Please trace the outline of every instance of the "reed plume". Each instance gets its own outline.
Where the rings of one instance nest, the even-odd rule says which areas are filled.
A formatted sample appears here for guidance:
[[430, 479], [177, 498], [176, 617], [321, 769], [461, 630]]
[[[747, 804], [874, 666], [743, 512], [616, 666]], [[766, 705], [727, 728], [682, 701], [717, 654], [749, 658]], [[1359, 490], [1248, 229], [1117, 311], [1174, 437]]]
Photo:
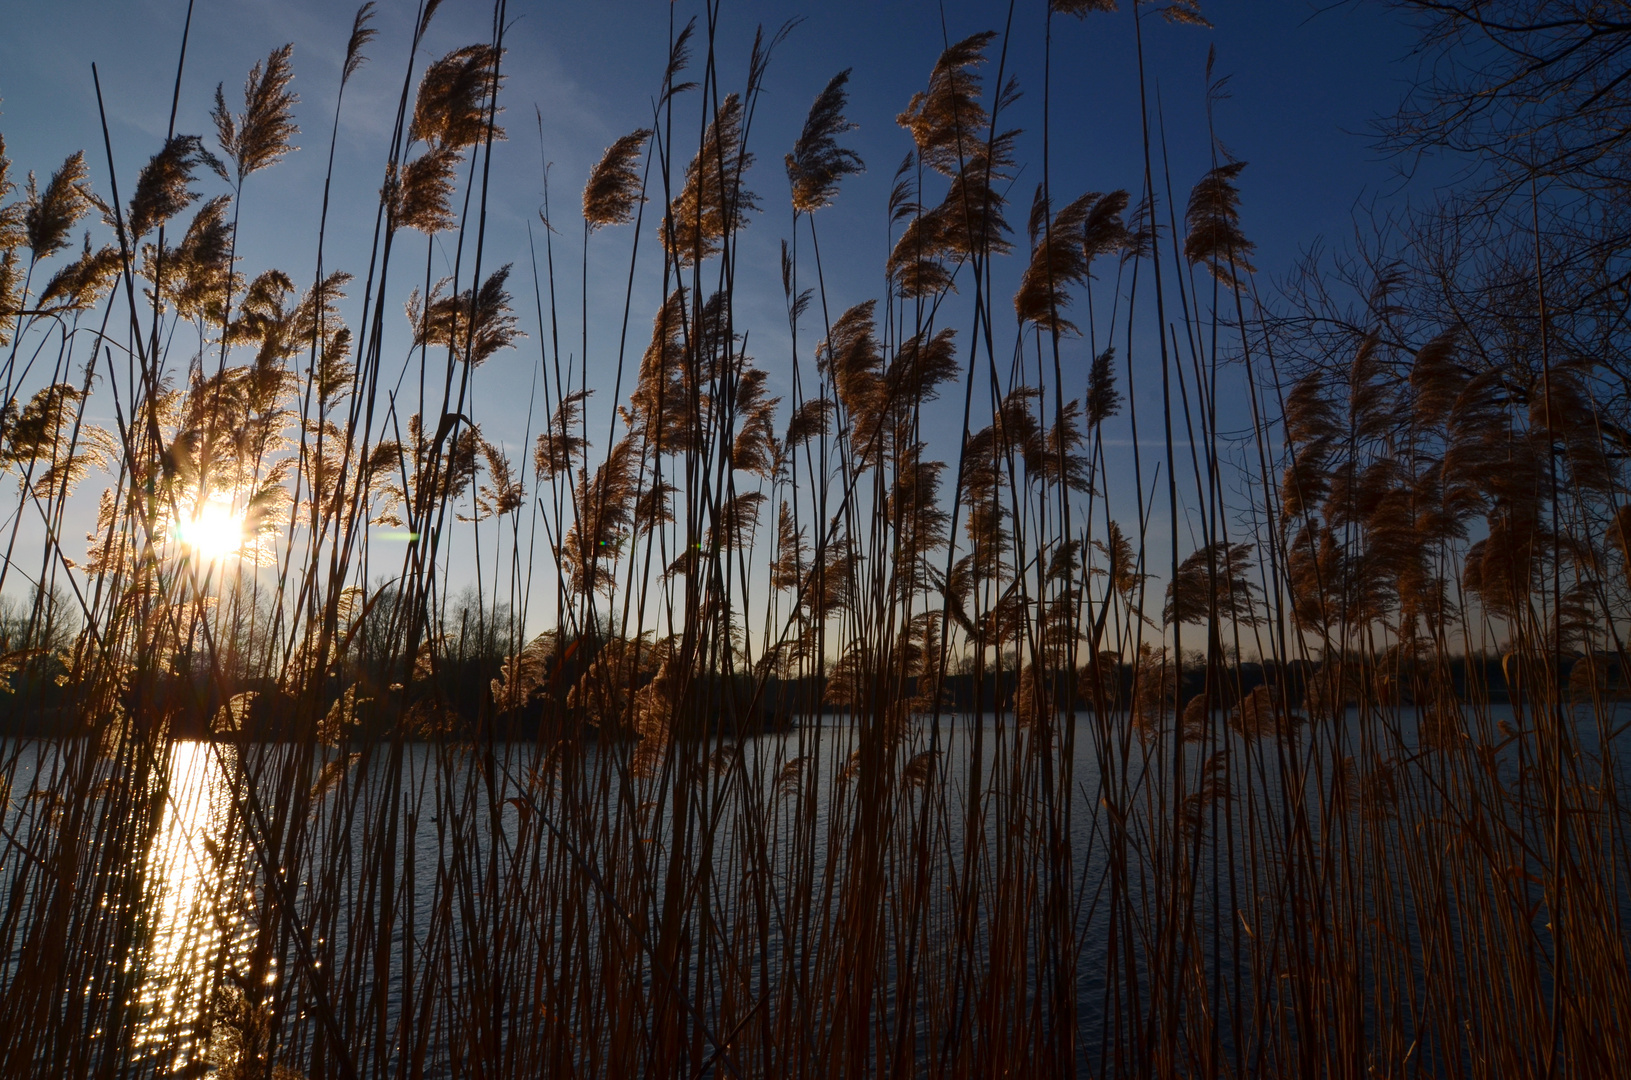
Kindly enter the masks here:
[[662, 244], [682, 265], [708, 258], [719, 251], [726, 237], [745, 224], [748, 216], [759, 208], [757, 196], [741, 184], [741, 177], [753, 165], [754, 155], [744, 149], [742, 138], [744, 111], [740, 96], [733, 92], [725, 97], [705, 130], [701, 146], [686, 168], [684, 185], [671, 204], [660, 229]]
[[1329, 459], [1335, 448], [1338, 432], [1336, 411], [1326, 396], [1321, 378], [1309, 375], [1298, 381], [1286, 396], [1283, 423], [1291, 460], [1286, 468], [1281, 486], [1282, 511], [1293, 518], [1313, 511], [1324, 499], [1330, 490]]
[[177, 135], [168, 139], [163, 147], [141, 170], [124, 220], [131, 240], [138, 240], [188, 207], [199, 198], [199, 193], [188, 189], [199, 166], [207, 166], [223, 178], [227, 178], [225, 166], [204, 147], [201, 138], [193, 135]]
[[[491, 45], [470, 45], [456, 49], [429, 65], [421, 79], [409, 131], [409, 141], [424, 143], [435, 149], [462, 150], [479, 144], [489, 135], [488, 106], [501, 89], [502, 77], [498, 74], [499, 52]], [[504, 138], [503, 128], [491, 127], [491, 135], [495, 140]]]
[[117, 248], [109, 244], [93, 251], [88, 232], [80, 257], [59, 269], [41, 290], [37, 299], [40, 310], [52, 312], [81, 312], [91, 309], [112, 289], [123, 268], [122, 258]]
[[78, 221], [98, 202], [89, 187], [89, 172], [82, 152], [76, 152], [53, 174], [43, 194], [37, 191], [32, 173], [29, 178], [23, 224], [27, 244], [35, 262], [68, 247], [70, 235]]
[[1165, 21], [1175, 24], [1210, 28], [1212, 24], [1201, 13], [1198, 0], [1169, 0], [1169, 2], [1155, 6], [1155, 10]]
[[980, 145], [981, 132], [989, 125], [989, 115], [982, 102], [982, 82], [977, 70], [985, 61], [985, 51], [998, 35], [993, 31], [985, 31], [966, 38], [946, 48], [934, 64], [927, 88], [914, 94], [905, 110], [897, 118], [897, 122], [912, 134], [922, 164], [949, 177], [958, 176]]
[[1147, 237], [1136, 235], [1123, 219], [1129, 200], [1129, 194], [1122, 189], [1109, 193], [1096, 200], [1083, 218], [1081, 236], [1084, 256], [1090, 269], [1093, 261], [1099, 257], [1119, 252], [1126, 256], [1138, 250], [1140, 242], [1147, 244]]
[[10, 178], [11, 161], [6, 155], [6, 148], [3, 135], [0, 135], [0, 250], [10, 251], [25, 243], [27, 234], [25, 224], [28, 207], [26, 201], [5, 203], [15, 189], [15, 184]]
[[877, 437], [887, 399], [882, 356], [876, 337], [875, 324], [876, 302], [869, 300], [848, 309], [835, 320], [828, 338], [817, 350], [818, 363], [831, 374], [838, 397], [850, 419], [852, 441], [858, 453], [871, 456], [880, 452]]
[[789, 447], [799, 446], [828, 433], [836, 405], [830, 398], [819, 397], [808, 400], [798, 407], [788, 422], [784, 437], [785, 444]]
[[855, 151], [839, 145], [837, 137], [859, 127], [844, 116], [847, 99], [846, 86], [852, 69], [845, 69], [831, 79], [812, 105], [794, 149], [785, 158], [786, 169], [792, 191], [792, 204], [796, 212], [812, 213], [831, 204], [843, 177], [864, 172], [864, 163]]
[[588, 441], [576, 433], [584, 403], [593, 391], [580, 389], [562, 399], [545, 430], [537, 438], [534, 451], [535, 478], [540, 481], [574, 470], [588, 445]]
[[409, 228], [429, 236], [452, 229], [456, 222], [451, 203], [456, 184], [455, 175], [461, 160], [460, 151], [450, 147], [435, 147], [401, 166], [391, 165], [388, 169], [383, 195], [389, 209], [391, 229]]
[[1458, 331], [1451, 329], [1433, 338], [1417, 352], [1410, 374], [1410, 384], [1415, 395], [1413, 403], [1415, 421], [1422, 428], [1431, 428], [1441, 424], [1467, 381], [1467, 375], [1457, 363], [1456, 348]]
[[1092, 260], [1098, 255], [1114, 250], [1123, 242], [1125, 227], [1120, 224], [1120, 211], [1127, 201], [1127, 193], [1119, 191], [1106, 195], [1090, 192], [1070, 202], [1049, 220], [1050, 207], [1039, 184], [1033, 203], [1029, 226], [1031, 257], [1013, 301], [1018, 318], [1043, 330], [1066, 335], [1078, 333], [1075, 325], [1061, 315], [1071, 302], [1068, 287], [1086, 284]]
[[1106, 347], [1094, 359], [1090, 368], [1088, 385], [1084, 400], [1085, 419], [1089, 429], [1095, 431], [1101, 427], [1104, 421], [1116, 415], [1122, 403], [1121, 393], [1116, 386], [1113, 368], [1114, 347]]
[[900, 296], [909, 299], [931, 298], [951, 286], [952, 277], [943, 261], [954, 253], [944, 237], [945, 228], [942, 215], [937, 208], [919, 211], [913, 205], [913, 215], [893, 248], [886, 268]]
[[472, 367], [478, 366], [525, 335], [518, 327], [506, 286], [511, 267], [507, 265], [491, 273], [479, 288], [441, 295], [446, 283], [439, 283], [429, 296], [422, 302], [416, 289], [409, 303], [408, 314], [414, 330], [416, 344], [447, 347], [456, 358]]
[[770, 565], [770, 583], [772, 588], [780, 590], [797, 589], [803, 584], [806, 568], [809, 564], [810, 551], [805, 529], [799, 528], [796, 524], [791, 505], [787, 501], [778, 505], [777, 526], [777, 539], [774, 557]]
[[591, 173], [582, 195], [584, 219], [591, 230], [611, 225], [625, 224], [632, 220], [635, 205], [644, 198], [640, 191], [642, 183], [635, 166], [652, 132], [648, 129], [641, 128], [616, 140], [606, 151]]
[[228, 319], [226, 304], [228, 295], [242, 284], [241, 277], [233, 272], [232, 225], [227, 212], [232, 196], [221, 195], [205, 202], [193, 216], [180, 244], [173, 248], [166, 245], [161, 254], [156, 243], [143, 245], [142, 273], [155, 286], [160, 297], [174, 304], [177, 312], [182, 318], [203, 319], [219, 327]]
[[[240, 190], [246, 176], [276, 163], [294, 149], [289, 140], [300, 131], [292, 118], [299, 96], [287, 88], [293, 77], [291, 61], [293, 45], [287, 44], [272, 51], [264, 63], [256, 62], [247, 77], [244, 90], [244, 111], [234, 116], [227, 106], [221, 84], [216, 87], [215, 104], [211, 116], [216, 128], [218, 144], [235, 169], [236, 182]], [[352, 61], [348, 51], [347, 65]]]
[[1246, 738], [1258, 739], [1285, 734], [1291, 719], [1271, 688], [1265, 684], [1254, 688], [1239, 701], [1230, 712], [1228, 720], [1230, 727]]
[[954, 177], [936, 215], [940, 231], [938, 241], [951, 255], [966, 258], [990, 254], [1007, 254], [1012, 246], [1006, 235], [1012, 232], [1004, 214], [1007, 203], [1005, 192], [1014, 162], [1012, 154], [1017, 131], [1009, 131], [994, 137], [990, 154], [983, 148], [969, 157]]
[[1224, 619], [1244, 625], [1257, 625], [1261, 620], [1254, 599], [1255, 587], [1250, 580], [1252, 545], [1218, 541], [1197, 549], [1180, 563], [1176, 578], [1168, 584], [1163, 617], [1167, 623], [1186, 623], [1205, 624], [1214, 619]]
[[113, 439], [99, 428], [79, 428], [75, 421], [84, 394], [71, 384], [53, 384], [36, 392], [20, 409], [14, 399], [0, 409], [0, 469], [15, 473], [40, 499], [55, 494], [64, 485], [68, 491], [93, 469], [102, 469], [115, 459], [116, 447]]
[[378, 35], [378, 30], [371, 25], [376, 13], [376, 0], [366, 0], [355, 13], [352, 29], [348, 38], [342, 70], [342, 83], [349, 81], [366, 62], [367, 58], [363, 51]]
[[937, 398], [940, 386], [960, 374], [956, 358], [956, 330], [945, 328], [931, 334], [926, 330], [916, 333], [899, 344], [888, 364], [884, 378], [885, 397], [896, 414], [898, 423], [906, 424], [916, 417], [920, 406]]
[[615, 569], [624, 551], [627, 529], [631, 525], [637, 488], [637, 458], [633, 442], [626, 438], [617, 443], [591, 477], [586, 471], [579, 474], [576, 497], [577, 517], [566, 536], [562, 556], [571, 578], [573, 591], [579, 594], [610, 590], [616, 586]]
[[690, 64], [690, 42], [696, 28], [696, 20], [693, 16], [673, 39], [664, 73], [662, 101], [666, 102], [681, 93], [695, 88], [695, 82], [675, 82], [677, 76]]
[[20, 266], [14, 248], [9, 248], [0, 253], [0, 345], [10, 345], [23, 307], [23, 295], [25, 272]]
[[737, 429], [731, 445], [729, 461], [731, 468], [754, 474], [767, 481], [774, 480], [781, 470], [782, 460], [781, 444], [776, 435], [775, 415], [781, 399], [767, 394], [767, 373], [757, 367], [746, 367], [735, 381], [732, 397]]
[[[1255, 272], [1248, 259], [1255, 246], [1242, 232], [1239, 221], [1239, 193], [1235, 182], [1247, 163], [1241, 161], [1233, 161], [1213, 167], [1192, 189], [1185, 217], [1186, 236], [1183, 251], [1190, 263], [1204, 263], [1218, 281], [1231, 288], [1240, 288], [1242, 275]], [[1188, 9], [1173, 5], [1163, 10], [1163, 14]]]
[[500, 449], [483, 439], [479, 448], [486, 466], [488, 481], [480, 486], [475, 500], [476, 514], [474, 521], [492, 517], [503, 517], [514, 513], [526, 505], [525, 487], [514, 474], [513, 466]]
[[905, 298], [927, 298], [952, 287], [952, 276], [947, 264], [985, 253], [1005, 254], [1012, 248], [1006, 234], [1012, 231], [1003, 213], [1007, 200], [1002, 191], [1011, 175], [1013, 141], [1018, 132], [1008, 131], [995, 138], [990, 156], [981, 145], [955, 174], [941, 203], [927, 209], [912, 201], [903, 201], [895, 213], [910, 220], [892, 249], [886, 268], [900, 295]]

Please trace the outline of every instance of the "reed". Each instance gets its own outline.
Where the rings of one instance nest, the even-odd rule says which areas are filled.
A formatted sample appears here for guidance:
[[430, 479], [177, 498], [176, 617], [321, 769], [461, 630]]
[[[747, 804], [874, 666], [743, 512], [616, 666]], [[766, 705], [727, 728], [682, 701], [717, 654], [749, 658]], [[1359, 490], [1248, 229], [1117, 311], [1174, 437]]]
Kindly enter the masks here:
[[[564, 356], [548, 203], [525, 262], [486, 230], [487, 185], [504, 107], [506, 4], [494, 3], [491, 38], [427, 58], [428, 0], [402, 43], [375, 34], [372, 2], [356, 12], [336, 96], [313, 268], [249, 270], [236, 225], [248, 182], [295, 149], [298, 67], [287, 44], [248, 73], [241, 112], [217, 86], [213, 140], [172, 131], [145, 165], [77, 154], [19, 195], [0, 142], [0, 464], [17, 484], [0, 577], [30, 599], [0, 601], [0, 884], [0, 1071], [6, 1075], [437, 1076], [583, 1075], [1602, 1076], [1629, 1074], [1624, 614], [1631, 577], [1623, 370], [1585, 333], [1613, 262], [1548, 275], [1566, 238], [1532, 218], [1477, 280], [1450, 272], [1418, 233], [1415, 265], [1380, 264], [1355, 311], [1336, 310], [1340, 271], [1264, 296], [1242, 218], [1252, 175], [1213, 138], [1211, 165], [1183, 195], [1139, 64], [1143, 172], [1122, 190], [1076, 194], [1046, 159], [1021, 238], [1007, 220], [1019, 163], [1012, 20], [1044, 19], [1049, 52], [1085, 47], [1072, 19], [1135, 19], [1138, 39], [1206, 25], [1198, 6], [1059, 1], [948, 45], [896, 120], [910, 148], [893, 176], [880, 295], [830, 311], [817, 220], [846, 210], [844, 181], [863, 171], [846, 69], [820, 88], [790, 152], [781, 272], [791, 355], [761, 366], [735, 304], [743, 228], [774, 228], [753, 142], [767, 74], [792, 27], [757, 35], [740, 88], [718, 51], [721, 7], [670, 31], [652, 114], [607, 149], [582, 188], [579, 356]], [[402, 83], [368, 250], [336, 252], [325, 237], [343, 90], [399, 51]], [[484, 362], [535, 348], [541, 396], [519, 465], [480, 428]], [[607, 429], [591, 431], [591, 354], [609, 366], [613, 346], [588, 332], [591, 238], [599, 261], [626, 244], [629, 268]], [[626, 389], [623, 344], [638, 282], [663, 296]], [[72, 509], [95, 505], [88, 553], [64, 533]], [[1133, 436], [1132, 485], [1106, 449], [1125, 423]], [[1018, 280], [1009, 323], [993, 267], [1006, 259]], [[1133, 387], [1160, 365], [1161, 415]], [[1138, 444], [1138, 421], [1162, 427], [1158, 461]], [[1249, 401], [1249, 435], [1221, 409]], [[433, 241], [454, 271], [433, 281]]]

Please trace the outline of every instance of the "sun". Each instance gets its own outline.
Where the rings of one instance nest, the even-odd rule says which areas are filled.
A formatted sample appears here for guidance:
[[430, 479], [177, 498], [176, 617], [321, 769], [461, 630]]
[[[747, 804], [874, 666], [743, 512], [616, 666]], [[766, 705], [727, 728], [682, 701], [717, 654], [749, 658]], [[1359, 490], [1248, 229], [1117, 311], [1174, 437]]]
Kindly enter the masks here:
[[239, 552], [246, 542], [243, 513], [235, 510], [229, 497], [217, 492], [196, 505], [191, 516], [178, 521], [172, 535], [201, 558], [212, 561], [224, 558]]

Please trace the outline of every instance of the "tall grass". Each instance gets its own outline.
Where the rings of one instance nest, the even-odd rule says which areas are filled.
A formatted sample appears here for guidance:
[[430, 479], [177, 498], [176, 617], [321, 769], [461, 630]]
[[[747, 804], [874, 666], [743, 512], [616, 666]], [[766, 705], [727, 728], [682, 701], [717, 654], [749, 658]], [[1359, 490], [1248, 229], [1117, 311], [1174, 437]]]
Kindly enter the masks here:
[[[1500, 333], [1451, 309], [1425, 338], [1380, 316], [1308, 345], [1260, 296], [1240, 211], [1244, 165], [1217, 151], [1187, 197], [1175, 189], [1140, 54], [1143, 172], [1131, 190], [1067, 196], [1046, 150], [1022, 236], [1009, 222], [1018, 174], [1012, 22], [1047, 19], [1043, 97], [1073, 17], [1136, 19], [1138, 40], [1205, 22], [1192, 2], [1129, 11], [1061, 0], [949, 45], [897, 119], [912, 143], [891, 184], [884, 290], [847, 310], [829, 308], [820, 226], [863, 161], [849, 145], [848, 70], [826, 83], [785, 161], [790, 193], [780, 268], [791, 352], [782, 368], [760, 367], [734, 304], [743, 230], [778, 220], [752, 146], [767, 73], [791, 28], [757, 36], [740, 86], [717, 51], [720, 8], [671, 28], [652, 113], [608, 149], [583, 187], [578, 288], [555, 272], [559, 234], [545, 214], [520, 272], [485, 229], [511, 16], [497, 0], [489, 39], [427, 57], [428, 0], [406, 44], [377, 40], [365, 3], [348, 38], [340, 93], [384, 44], [406, 54], [371, 246], [343, 273], [324, 240], [342, 98], [334, 100], [315, 268], [239, 270], [238, 210], [297, 135], [291, 47], [274, 48], [236, 99], [217, 89], [214, 142], [173, 131], [146, 165], [77, 155], [19, 197], [0, 171], [3, 462], [18, 483], [0, 585], [26, 583], [33, 603], [0, 608], [7, 687], [0, 955], [0, 1071], [8, 1075], [440, 1076], [597, 1075], [1618, 1075], [1628, 1072], [1627, 817], [1620, 803], [1628, 553], [1623, 428], [1591, 351], [1552, 337], [1539, 216], [1531, 273], [1510, 280]], [[638, 281], [661, 285], [649, 346], [591, 386], [589, 270], [627, 245], [624, 341]], [[474, 404], [485, 360], [538, 349], [531, 475], [483, 435]], [[579, 357], [562, 359], [560, 297], [579, 301]], [[62, 533], [93, 494], [98, 507], [86, 557]], [[106, 241], [74, 254], [70, 235], [95, 210]], [[1125, 421], [1133, 435], [1132, 484], [1107, 445]], [[1011, 314], [995, 283], [1002, 260], [1018, 264]], [[433, 281], [433, 242], [451, 255], [452, 275]], [[387, 320], [407, 292], [408, 345]], [[961, 410], [960, 439], [934, 433]]]

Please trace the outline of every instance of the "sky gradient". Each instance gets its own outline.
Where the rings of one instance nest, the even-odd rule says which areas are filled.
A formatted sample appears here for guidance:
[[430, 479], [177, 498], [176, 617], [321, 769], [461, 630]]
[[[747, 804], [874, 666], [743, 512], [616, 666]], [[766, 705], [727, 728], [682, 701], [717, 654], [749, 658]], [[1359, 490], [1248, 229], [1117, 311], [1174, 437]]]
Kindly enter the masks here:
[[[1213, 113], [1219, 139], [1247, 168], [1241, 178], [1243, 221], [1266, 292], [1311, 246], [1348, 244], [1358, 206], [1400, 206], [1428, 192], [1371, 147], [1367, 127], [1397, 104], [1416, 71], [1410, 29], [1380, 4], [1208, 4], [1213, 29], [1145, 22], [1152, 120], [1169, 156], [1155, 162], [1158, 189], [1169, 180], [1179, 205], [1210, 163], [1204, 69], [1209, 48], [1229, 91]], [[912, 141], [894, 118], [921, 87], [945, 41], [1004, 26], [1011, 9], [997, 3], [774, 3], [723, 5], [717, 60], [724, 90], [743, 84], [754, 30], [801, 19], [774, 53], [749, 143], [759, 162], [745, 179], [764, 205], [741, 237], [736, 319], [776, 393], [790, 387], [790, 344], [779, 277], [779, 244], [792, 233], [782, 155], [792, 145], [811, 100], [833, 74], [851, 68], [849, 117], [859, 125], [850, 142], [868, 165], [817, 218], [830, 313], [882, 293], [890, 178]], [[494, 152], [485, 265], [516, 264], [511, 288], [527, 340], [480, 369], [474, 391], [484, 435], [523, 462], [542, 329], [534, 313], [528, 230], [540, 245], [545, 162], [548, 166], [563, 357], [582, 353], [577, 276], [582, 254], [579, 197], [587, 172], [613, 138], [650, 122], [673, 17], [682, 22], [693, 10], [654, 2], [577, 5], [512, 2], [502, 101], [508, 137]], [[17, 175], [33, 169], [44, 178], [73, 150], [86, 149], [97, 191], [109, 189], [90, 65], [98, 64], [122, 192], [164, 137], [186, 0], [110, 4], [65, 0], [48, 5], [6, 2], [0, 52], [0, 123]], [[198, 0], [181, 91], [176, 130], [212, 135], [208, 114], [217, 82], [235, 104], [247, 69], [275, 46], [293, 41], [301, 151], [247, 182], [241, 203], [243, 272], [282, 267], [298, 282], [310, 280], [328, 135], [352, 11], [334, 3]], [[1059, 203], [1087, 190], [1139, 189], [1143, 171], [1132, 10], [1053, 22], [1051, 186]], [[326, 263], [360, 277], [344, 315], [355, 325], [394, 107], [403, 82], [414, 5], [383, 2], [368, 63], [349, 85], [339, 133]], [[629, 225], [595, 234], [588, 261], [588, 384], [602, 388], [591, 409], [592, 431], [609, 417], [633, 230]], [[1024, 93], [1007, 122], [1022, 129], [1009, 215], [1022, 250], [1025, 212], [1040, 174], [1044, 4], [1015, 4], [1004, 62]], [[648, 213], [640, 241], [626, 349], [636, 363], [660, 297], [654, 214]], [[432, 26], [420, 59], [489, 37], [491, 8], [468, 0], [446, 0]], [[1089, 354], [1086, 341], [1065, 345], [1067, 391], [1079, 394]], [[1025, 258], [1018, 250], [995, 268], [998, 296], [1011, 295]], [[401, 365], [406, 354], [406, 319], [388, 325], [386, 366]], [[818, 308], [800, 329], [801, 362], [821, 335]], [[1112, 474], [1130, 465], [1129, 439], [1112, 433]], [[1138, 386], [1139, 407], [1153, 416], [1160, 403], [1153, 376]], [[681, 98], [682, 132], [701, 121], [696, 93]], [[947, 316], [966, 349], [970, 314], [954, 304]], [[402, 267], [425, 264], [424, 240], [413, 234]], [[451, 253], [438, 242], [431, 254], [434, 275], [451, 272]], [[390, 296], [399, 305], [416, 275], [399, 268]], [[1219, 396], [1229, 431], [1228, 410], [1244, 408], [1244, 388]], [[1152, 563], [1166, 533], [1160, 512], [1151, 519]], [[1134, 364], [1158, 364], [1147, 327], [1146, 346]], [[999, 309], [997, 329], [1012, 341], [1012, 316]], [[947, 430], [956, 433], [956, 406], [941, 402]], [[678, 168], [694, 149], [694, 135], [676, 149]], [[955, 441], [935, 451], [955, 461]], [[985, 75], [993, 80], [1000, 40]], [[1130, 485], [1113, 496], [1131, 502]]]

